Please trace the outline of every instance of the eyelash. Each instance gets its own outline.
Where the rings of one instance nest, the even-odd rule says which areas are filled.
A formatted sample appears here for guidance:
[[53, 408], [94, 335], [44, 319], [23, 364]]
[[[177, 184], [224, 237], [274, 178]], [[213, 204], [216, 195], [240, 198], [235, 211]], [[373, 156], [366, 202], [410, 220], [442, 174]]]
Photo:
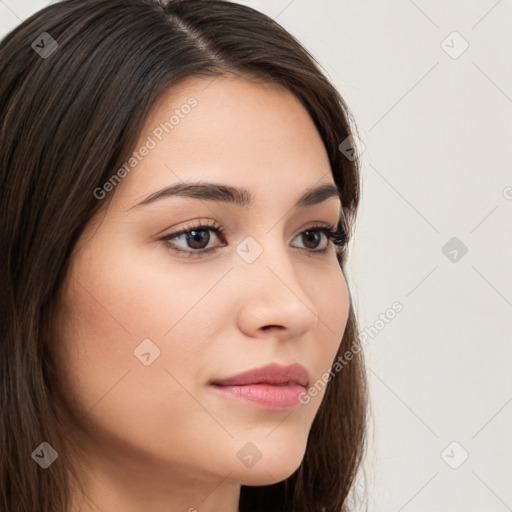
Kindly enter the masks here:
[[[188, 257], [199, 257], [216, 252], [220, 248], [225, 247], [225, 245], [208, 249], [186, 250], [177, 248], [170, 243], [170, 240], [185, 234], [189, 234], [193, 231], [212, 231], [220, 238], [225, 230], [214, 222], [211, 224], [198, 224], [194, 226], [188, 226], [184, 229], [161, 238], [160, 240], [164, 242], [168, 249], [177, 253], [183, 254]], [[328, 243], [325, 249], [320, 250], [308, 249], [304, 249], [310, 253], [315, 253], [326, 254], [329, 247], [329, 241], [335, 246], [337, 252], [343, 251], [348, 241], [348, 233], [343, 224], [338, 230], [335, 226], [327, 226], [323, 224], [316, 224], [301, 232], [297, 235], [301, 235], [308, 232], [321, 232], [327, 237]]]

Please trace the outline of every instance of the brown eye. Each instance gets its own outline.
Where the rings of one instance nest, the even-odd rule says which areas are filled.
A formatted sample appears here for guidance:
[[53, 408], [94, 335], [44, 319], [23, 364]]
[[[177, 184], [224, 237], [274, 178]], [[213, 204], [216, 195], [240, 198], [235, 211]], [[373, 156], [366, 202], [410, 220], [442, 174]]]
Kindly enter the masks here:
[[[297, 237], [301, 237], [303, 242], [304, 247], [303, 248], [311, 252], [315, 252], [322, 253], [326, 252], [329, 244], [329, 233], [331, 232], [329, 228], [325, 226], [319, 227], [313, 227], [301, 232]], [[322, 236], [326, 239], [326, 243], [324, 248], [319, 249], [318, 247], [321, 243]]]
[[218, 246], [208, 247], [211, 240], [210, 232], [214, 232], [217, 238], [224, 232], [218, 225], [198, 225], [183, 229], [178, 232], [167, 235], [161, 239], [167, 246], [171, 250], [178, 253], [183, 253], [188, 256], [192, 257], [196, 257], [213, 252], [223, 245]]
[[186, 236], [186, 242], [189, 248], [194, 249], [202, 249], [206, 248], [210, 239], [209, 230], [190, 230]]
[[302, 233], [306, 248], [311, 249], [316, 249], [316, 248], [321, 241], [321, 236], [322, 232], [313, 230], [309, 230]]

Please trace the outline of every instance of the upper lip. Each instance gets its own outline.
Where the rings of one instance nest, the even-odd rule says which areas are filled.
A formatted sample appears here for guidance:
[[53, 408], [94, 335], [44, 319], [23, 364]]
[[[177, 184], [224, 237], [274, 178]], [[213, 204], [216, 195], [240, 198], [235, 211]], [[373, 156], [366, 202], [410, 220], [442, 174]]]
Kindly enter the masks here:
[[224, 379], [215, 380], [210, 384], [226, 386], [243, 385], [263, 383], [268, 384], [298, 384], [306, 388], [309, 380], [309, 375], [306, 369], [301, 365], [297, 363], [289, 365], [281, 365], [276, 363], [272, 363], [258, 368], [249, 370], [231, 377]]

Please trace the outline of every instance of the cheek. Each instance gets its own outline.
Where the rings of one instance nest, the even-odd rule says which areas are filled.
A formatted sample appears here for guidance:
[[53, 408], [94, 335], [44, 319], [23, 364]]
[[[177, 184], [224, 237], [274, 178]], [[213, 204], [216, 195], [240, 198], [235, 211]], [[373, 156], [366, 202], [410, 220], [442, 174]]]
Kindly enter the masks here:
[[165, 249], [150, 247], [139, 249], [130, 239], [124, 240], [118, 234], [114, 245], [100, 236], [95, 241], [94, 251], [80, 253], [70, 271], [66, 302], [71, 305], [69, 313], [80, 328], [94, 338], [110, 340], [109, 347], [125, 349], [130, 343], [134, 345], [146, 338], [163, 339], [178, 325], [189, 320], [187, 315], [208, 291], [214, 279], [205, 279], [205, 271], [184, 270], [178, 265], [172, 265], [170, 258], [166, 260]]
[[326, 359], [333, 358], [340, 345], [347, 322], [349, 310], [349, 297], [347, 285], [341, 269], [337, 268], [325, 274], [322, 278], [322, 285], [315, 284], [316, 295], [315, 302], [319, 316], [318, 321], [318, 330], [324, 334], [325, 346], [324, 345]]
[[[219, 278], [219, 272], [180, 271], [157, 251], [122, 250], [123, 242], [118, 238], [116, 242], [116, 254], [99, 236], [95, 239], [94, 252], [86, 247], [78, 253], [70, 267], [62, 292], [53, 350], [59, 377], [59, 386], [67, 397], [67, 403], [77, 417], [92, 409], [92, 416], [101, 421], [110, 416], [124, 419], [133, 431], [146, 428], [152, 423], [166, 426], [167, 433], [173, 424], [172, 417], [167, 415], [180, 410], [194, 412], [193, 401], [180, 384], [191, 390], [207, 377], [208, 368], [201, 355], [207, 343], [223, 325], [213, 320], [220, 317], [220, 308], [224, 302], [218, 295], [224, 293], [221, 288], [212, 289]], [[102, 418], [105, 404], [109, 404], [111, 412]]]
[[340, 267], [328, 272], [309, 286], [317, 292], [313, 300], [317, 307], [318, 319], [313, 343], [305, 349], [304, 360], [311, 362], [312, 374], [310, 385], [304, 398], [303, 404], [309, 404], [310, 410], [316, 413], [325, 395], [326, 388], [332, 378], [329, 374], [340, 346], [347, 323], [349, 310], [349, 295], [346, 282]]
[[[197, 393], [198, 383], [205, 377], [200, 374], [203, 365], [198, 357], [202, 344], [208, 337], [208, 323], [186, 313], [212, 285], [204, 280], [196, 286], [188, 281], [188, 288], [175, 274], [172, 281], [164, 279], [162, 272], [137, 270], [136, 262], [131, 261], [130, 272], [125, 271], [127, 262], [117, 259], [115, 267], [110, 266], [108, 257], [94, 264], [94, 273], [84, 259], [77, 261], [63, 290], [62, 303], [53, 349], [59, 387], [64, 395], [67, 407], [80, 430], [86, 431], [98, 441], [98, 445], [152, 455], [155, 459], [166, 456], [187, 462], [186, 447], [192, 445], [209, 430], [217, 432], [218, 426], [193, 398]], [[146, 366], [134, 353], [142, 342], [149, 339], [159, 349], [159, 356], [154, 359], [154, 347], [150, 343], [139, 356], [149, 352], [152, 362]], [[195, 292], [178, 294], [177, 290], [195, 289]], [[187, 434], [183, 434], [183, 425], [187, 425]]]

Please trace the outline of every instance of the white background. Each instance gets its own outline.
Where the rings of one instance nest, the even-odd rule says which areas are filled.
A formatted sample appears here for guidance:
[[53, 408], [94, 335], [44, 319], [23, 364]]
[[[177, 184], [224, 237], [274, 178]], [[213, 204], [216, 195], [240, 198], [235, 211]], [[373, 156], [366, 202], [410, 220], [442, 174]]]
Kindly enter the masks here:
[[[497, 512], [512, 510], [512, 377], [510, 373], [512, 316], [512, 173], [511, 169], [512, 95], [512, 2], [508, 0], [462, 1], [391, 0], [384, 2], [364, 0], [249, 0], [241, 2], [267, 13], [291, 32], [313, 53], [353, 111], [365, 149], [362, 155], [362, 203], [351, 254], [349, 282], [359, 312], [361, 328], [373, 328], [366, 350], [373, 415], [366, 462], [368, 510], [372, 512], [430, 512], [434, 511]], [[0, 0], [0, 37], [49, 2], [21, 0]], [[468, 248], [465, 255], [456, 247], [447, 257], [441, 249], [454, 236]], [[404, 309], [383, 326], [379, 319], [398, 300]]]

